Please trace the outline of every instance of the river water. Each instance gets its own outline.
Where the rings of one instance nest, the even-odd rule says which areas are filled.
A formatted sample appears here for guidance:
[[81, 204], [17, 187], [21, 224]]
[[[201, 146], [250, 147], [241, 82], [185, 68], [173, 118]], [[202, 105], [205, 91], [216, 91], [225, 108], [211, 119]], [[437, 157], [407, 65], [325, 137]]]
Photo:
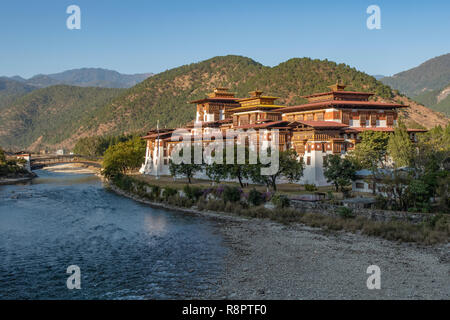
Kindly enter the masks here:
[[[91, 174], [62, 173], [40, 170], [37, 179], [26, 185], [0, 186], [0, 299], [176, 299], [201, 297], [218, 285], [218, 279], [223, 272], [224, 260], [227, 250], [222, 237], [214, 222], [201, 217], [151, 208], [115, 194], [103, 188], [99, 179]], [[69, 276], [66, 272], [69, 265], [79, 266], [81, 271], [81, 289], [68, 290], [66, 283]]]

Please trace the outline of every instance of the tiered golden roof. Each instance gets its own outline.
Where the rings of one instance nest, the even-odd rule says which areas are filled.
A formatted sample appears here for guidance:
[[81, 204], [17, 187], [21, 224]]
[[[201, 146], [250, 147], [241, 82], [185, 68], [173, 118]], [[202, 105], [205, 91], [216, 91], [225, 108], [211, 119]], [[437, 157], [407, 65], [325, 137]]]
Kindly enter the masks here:
[[228, 92], [229, 88], [223, 87], [218, 87], [214, 89], [212, 93], [208, 94], [208, 97], [211, 98], [233, 98], [235, 97], [235, 93], [233, 92]]

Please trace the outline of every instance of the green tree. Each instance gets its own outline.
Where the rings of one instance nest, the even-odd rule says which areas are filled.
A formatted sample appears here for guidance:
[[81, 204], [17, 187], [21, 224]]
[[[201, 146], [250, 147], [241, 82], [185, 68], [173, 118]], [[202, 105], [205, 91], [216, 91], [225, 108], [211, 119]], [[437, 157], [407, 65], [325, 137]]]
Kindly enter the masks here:
[[244, 159], [239, 159], [238, 152], [238, 146], [234, 144], [233, 154], [233, 158], [232, 163], [227, 163], [226, 159], [227, 157], [227, 150], [225, 147], [222, 152], [223, 156], [222, 163], [220, 164], [216, 162], [206, 166], [206, 173], [210, 179], [216, 182], [220, 182], [220, 180], [228, 178], [233, 179], [237, 179], [242, 189], [244, 186], [243, 180], [248, 178], [250, 174], [251, 166], [249, 163], [249, 156], [250, 152], [247, 146], [244, 150]]
[[363, 131], [360, 136], [361, 141], [356, 145], [355, 150], [348, 155], [348, 159], [352, 161], [357, 169], [367, 169], [371, 171], [372, 175], [371, 181], [373, 193], [375, 193], [376, 181], [379, 177], [379, 169], [384, 167], [386, 159], [388, 140], [389, 142], [389, 133], [378, 131]]
[[[251, 171], [252, 165], [249, 164], [249, 158], [250, 152], [248, 147], [244, 148], [244, 153], [245, 159], [242, 164], [237, 162], [243, 162], [237, 160], [243, 160], [238, 158], [238, 149], [236, 145], [234, 147], [234, 159], [232, 164], [226, 164], [225, 167], [226, 176], [232, 179], [237, 179], [242, 189], [244, 187], [243, 180], [249, 178]], [[226, 151], [224, 153], [226, 156]]]
[[[272, 174], [268, 175], [263, 175], [260, 170], [265, 167], [269, 167], [269, 165], [262, 165], [258, 157], [258, 164], [253, 166], [250, 172], [250, 177], [254, 182], [264, 184], [268, 187], [276, 191], [277, 189], [277, 181], [280, 177], [284, 177], [291, 182], [298, 181], [303, 176], [303, 172], [304, 168], [302, 162], [298, 161], [298, 156], [295, 150], [289, 149], [290, 150], [283, 151], [279, 153], [279, 167], [278, 171]], [[267, 152], [271, 152], [270, 148]]]
[[215, 162], [213, 163], [205, 166], [206, 168], [206, 175], [212, 180], [217, 183], [220, 183], [220, 181], [226, 178], [227, 178], [228, 174], [226, 170], [226, 165], [222, 164], [219, 164]]
[[396, 169], [389, 173], [383, 172], [380, 177], [381, 184], [383, 185], [382, 189], [387, 196], [388, 206], [393, 209], [398, 210], [407, 210], [409, 206], [408, 185], [411, 183], [412, 179], [411, 175], [404, 171]]
[[137, 137], [141, 135], [135, 134], [133, 135], [126, 135], [104, 136], [97, 136], [80, 138], [74, 147], [73, 152], [78, 155], [88, 156], [89, 157], [99, 157], [103, 156], [106, 150], [112, 145], [116, 144], [120, 142], [124, 142]]
[[116, 144], [110, 146], [106, 151], [104, 156], [103, 167], [103, 173], [105, 176], [112, 177], [118, 174], [124, 174], [131, 170], [137, 169], [141, 166], [144, 161], [146, 145], [145, 147], [145, 141], [138, 137], [137, 137], [125, 142], [120, 142]]
[[380, 131], [372, 131], [368, 130], [370, 131], [365, 131], [360, 134], [360, 142], [356, 146], [354, 151], [350, 155], [350, 159], [352, 159], [357, 167], [361, 168], [370, 169], [381, 166], [381, 165], [386, 159], [387, 148], [389, 139], [389, 133], [384, 132]]
[[356, 170], [355, 166], [352, 161], [349, 160], [338, 155], [329, 155], [325, 158], [324, 165], [324, 176], [326, 177], [328, 182], [332, 182], [335, 187], [336, 191], [344, 191], [344, 187], [348, 186], [351, 182], [356, 179]]
[[390, 135], [387, 147], [387, 154], [392, 158], [395, 167], [408, 167], [412, 165], [414, 154], [414, 147], [413, 143], [410, 138], [405, 125], [401, 123], [395, 128], [394, 134]]
[[424, 134], [418, 136], [418, 142], [414, 146], [414, 151], [412, 155], [409, 170], [403, 170], [395, 169], [390, 173], [385, 173], [382, 179], [382, 183], [392, 208], [403, 210], [425, 211], [427, 212], [432, 209], [432, 199], [436, 197], [438, 209], [444, 212], [449, 212], [448, 189], [449, 191], [448, 183], [450, 176], [450, 131], [448, 126], [445, 128], [437, 127]]
[[2, 164], [6, 163], [6, 156], [4, 151], [1, 147], [0, 150], [0, 164]]
[[[191, 145], [190, 160], [185, 162], [183, 161], [179, 164], [174, 163], [171, 158], [169, 164], [169, 169], [172, 176], [174, 176], [179, 175], [184, 176], [188, 179], [188, 183], [191, 184], [193, 176], [195, 175], [195, 173], [201, 170], [203, 166], [200, 164], [195, 164], [194, 157], [195, 153], [194, 152], [195, 147]], [[179, 154], [181, 158], [182, 156], [183, 158], [183, 151], [185, 150], [181, 149]]]

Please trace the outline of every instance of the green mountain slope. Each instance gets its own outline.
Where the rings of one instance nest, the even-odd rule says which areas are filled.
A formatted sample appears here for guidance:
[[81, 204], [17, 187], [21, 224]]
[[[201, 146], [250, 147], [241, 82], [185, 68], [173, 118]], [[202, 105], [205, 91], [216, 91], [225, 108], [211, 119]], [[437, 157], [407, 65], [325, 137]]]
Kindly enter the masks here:
[[86, 88], [60, 85], [36, 90], [16, 100], [7, 109], [0, 111], [0, 145], [7, 148], [24, 148], [29, 146], [34, 143], [46, 145], [56, 144], [61, 141], [70, 137], [88, 122], [90, 114], [102, 106], [110, 102], [124, 90], [122, 89]]
[[[151, 77], [131, 88], [123, 91], [103, 91], [99, 89], [61, 86], [48, 88], [53, 91], [44, 91], [40, 90], [26, 96], [13, 107], [14, 111], [7, 114], [0, 112], [0, 122], [8, 121], [8, 130], [3, 130], [0, 125], [0, 145], [6, 142], [19, 148], [36, 147], [39, 142], [42, 146], [72, 147], [78, 138], [85, 136], [142, 132], [156, 126], [158, 119], [161, 127], [176, 127], [181, 126], [194, 119], [196, 107], [188, 102], [202, 98], [216, 87], [225, 86], [236, 92], [238, 97], [247, 97], [250, 90], [261, 89], [267, 94], [279, 96], [278, 104], [293, 105], [305, 102], [301, 96], [317, 92], [328, 91], [328, 86], [339, 81], [348, 85], [347, 89], [377, 93], [375, 99], [390, 101], [402, 99], [402, 103], [410, 104], [408, 98], [395, 96], [390, 88], [374, 78], [344, 64], [337, 64], [331, 61], [300, 58], [291, 59], [274, 67], [267, 67], [246, 57], [236, 56], [224, 56], [172, 69]], [[443, 117], [421, 106], [418, 108], [412, 108], [406, 116], [428, 127], [440, 121], [445, 124]]]
[[99, 127], [103, 124], [109, 124], [109, 129], [114, 133], [143, 130], [156, 125], [158, 119], [162, 125], [169, 127], [180, 126], [193, 119], [195, 114], [195, 107], [187, 102], [203, 97], [215, 87], [220, 86], [227, 86], [239, 96], [243, 97], [247, 96], [248, 92], [257, 88], [269, 93], [280, 97], [279, 103], [291, 104], [297, 104], [305, 101], [300, 96], [320, 91], [329, 90], [327, 86], [338, 81], [349, 84], [349, 89], [369, 91], [374, 91], [386, 98], [393, 96], [390, 88], [375, 80], [375, 78], [342, 64], [338, 65], [334, 62], [314, 60], [308, 58], [292, 59], [272, 68], [264, 66], [248, 58], [237, 56], [226, 56], [213, 58], [199, 63], [187, 65], [158, 74], [146, 80], [129, 90], [111, 104], [106, 106], [99, 111], [91, 125]]
[[382, 78], [381, 81], [393, 88], [411, 97], [419, 95], [427, 91], [438, 90], [450, 83], [450, 53], [429, 60], [415, 68], [399, 73], [391, 77]]
[[450, 117], [450, 84], [444, 88], [445, 89], [429, 91], [415, 97], [413, 99], [419, 102], [433, 110], [443, 113]]
[[12, 80], [8, 78], [2, 77], [0, 80], [0, 110], [6, 107], [12, 103], [15, 99], [37, 89], [36, 87], [28, 85], [18, 81]]

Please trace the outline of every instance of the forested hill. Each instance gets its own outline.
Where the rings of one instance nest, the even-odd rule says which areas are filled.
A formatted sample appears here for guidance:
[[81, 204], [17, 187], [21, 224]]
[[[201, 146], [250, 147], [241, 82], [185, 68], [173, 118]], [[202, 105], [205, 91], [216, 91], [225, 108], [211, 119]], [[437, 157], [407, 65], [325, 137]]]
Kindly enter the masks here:
[[[153, 76], [125, 91], [87, 91], [82, 93], [72, 87], [54, 87], [65, 90], [70, 102], [66, 103], [63, 95], [56, 99], [57, 103], [52, 102], [52, 93], [44, 94], [42, 90], [33, 98], [34, 91], [14, 106], [15, 111], [7, 116], [17, 122], [8, 125], [9, 130], [0, 129], [0, 145], [6, 141], [22, 148], [40, 144], [55, 147], [72, 147], [78, 138], [83, 136], [141, 132], [154, 127], [159, 119], [161, 126], [174, 127], [182, 125], [194, 119], [195, 107], [188, 102], [203, 97], [215, 87], [225, 86], [236, 92], [238, 97], [246, 97], [249, 91], [259, 89], [268, 94], [281, 97], [276, 103], [288, 105], [293, 105], [305, 102], [301, 96], [317, 92], [328, 91], [328, 86], [338, 81], [348, 85], [347, 89], [377, 93], [375, 99], [390, 101], [394, 100], [409, 104], [407, 97], [401, 97], [381, 82], [370, 76], [346, 65], [324, 60], [314, 60], [307, 58], [294, 58], [274, 67], [267, 67], [248, 58], [239, 56], [224, 56], [172, 69]], [[438, 124], [444, 124], [448, 121], [441, 115], [422, 107], [422, 109], [413, 108], [404, 116], [428, 127]], [[42, 110], [50, 109], [58, 124], [47, 122], [41, 112], [37, 122], [33, 109]], [[83, 103], [75, 102], [77, 95], [81, 95]], [[0, 121], [4, 121], [5, 115], [0, 112]]]
[[[213, 58], [199, 63], [187, 65], [158, 74], [146, 80], [132, 88], [99, 111], [94, 120], [97, 127], [104, 128], [103, 124], [109, 124], [108, 129], [116, 132], [141, 130], [155, 126], [157, 121], [168, 127], [179, 126], [193, 119], [195, 112], [195, 107], [187, 102], [203, 97], [215, 87], [220, 86], [227, 86], [239, 96], [243, 97], [247, 96], [248, 92], [257, 88], [262, 90], [266, 93], [280, 97], [277, 103], [290, 105], [305, 102], [300, 96], [311, 93], [330, 90], [326, 87], [338, 80], [349, 85], [349, 89], [373, 91], [385, 98], [389, 98], [393, 95], [390, 89], [374, 78], [345, 65], [327, 61], [313, 60], [307, 58], [297, 59], [292, 59], [273, 68], [264, 66], [248, 58], [237, 56], [226, 56]], [[100, 130], [95, 133], [100, 134], [106, 133]]]
[[441, 112], [450, 117], [450, 83], [446, 87], [440, 90], [436, 90], [428, 91], [420, 95], [414, 97], [414, 101], [415, 100], [436, 111]]
[[[305, 102], [301, 96], [317, 92], [328, 91], [328, 86], [338, 81], [348, 85], [347, 89], [360, 91], [373, 92], [378, 96], [374, 99], [381, 99], [385, 101], [400, 101], [413, 104], [408, 98], [401, 97], [388, 86], [368, 75], [344, 64], [338, 64], [325, 60], [314, 60], [307, 58], [297, 58], [291, 59], [274, 67], [266, 67], [248, 58], [239, 56], [225, 56], [210, 59], [205, 61], [176, 68], [151, 77], [126, 92], [111, 103], [98, 111], [93, 120], [92, 127], [98, 128], [93, 134], [116, 133], [142, 131], [155, 126], [158, 119], [163, 126], [172, 127], [180, 126], [193, 119], [195, 114], [195, 107], [187, 102], [203, 97], [215, 87], [220, 86], [226, 86], [237, 92], [237, 96], [246, 97], [251, 90], [259, 89], [268, 94], [280, 97], [278, 104], [293, 105]], [[414, 105], [405, 116], [406, 120], [413, 120], [422, 124], [426, 127], [431, 127], [437, 124], [446, 124], [447, 120], [441, 114], [435, 113], [421, 106]]]
[[0, 110], [5, 107], [9, 105], [17, 98], [37, 89], [36, 87], [8, 78], [4, 77], [0, 77]]
[[85, 126], [90, 120], [90, 115], [101, 107], [111, 102], [116, 97], [125, 90], [123, 89], [87, 88], [59, 85], [37, 90], [15, 100], [12, 104], [0, 111], [0, 146], [13, 149], [29, 148], [39, 150], [58, 143], [73, 136], [77, 132], [89, 131]]
[[397, 74], [391, 77], [382, 78], [381, 81], [395, 89], [396, 89], [410, 97], [414, 97], [429, 91], [439, 90], [450, 84], [450, 53], [443, 55], [429, 60], [414, 68]]

